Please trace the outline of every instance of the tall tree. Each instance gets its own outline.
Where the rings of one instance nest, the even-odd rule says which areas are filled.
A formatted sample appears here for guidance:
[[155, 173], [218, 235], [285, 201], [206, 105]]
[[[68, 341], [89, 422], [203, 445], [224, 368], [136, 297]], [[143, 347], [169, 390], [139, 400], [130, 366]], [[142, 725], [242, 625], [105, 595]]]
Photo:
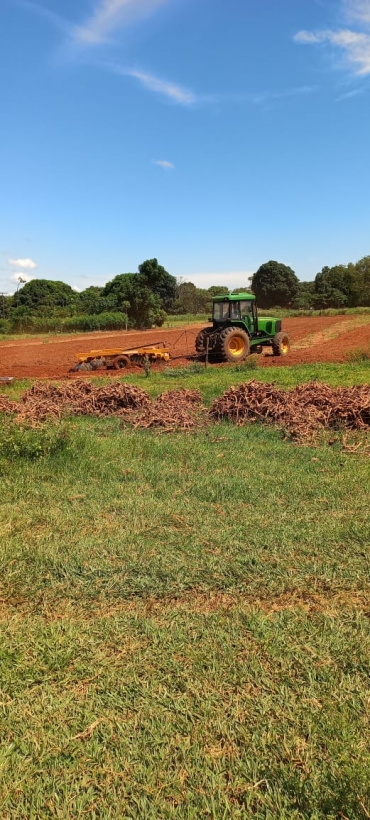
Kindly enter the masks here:
[[22, 287], [14, 296], [14, 306], [27, 308], [30, 313], [37, 313], [44, 312], [45, 309], [52, 310], [71, 307], [75, 303], [77, 294], [71, 287], [63, 282], [43, 279], [33, 279]]
[[358, 304], [361, 306], [370, 306], [370, 256], [365, 256], [354, 265], [349, 265], [348, 268], [353, 268], [353, 272], [358, 288]]
[[163, 324], [165, 314], [162, 308], [160, 297], [149, 288], [145, 283], [144, 278], [137, 274], [126, 273], [118, 275], [111, 281], [106, 284], [102, 292], [102, 297], [112, 299], [114, 306], [114, 310], [122, 311], [128, 314], [129, 318], [136, 328], [149, 328], [154, 325], [159, 326]]
[[320, 308], [329, 308], [352, 307], [358, 305], [359, 293], [358, 283], [354, 271], [354, 266], [350, 265], [338, 265], [330, 268], [326, 266], [315, 276], [315, 305]]
[[297, 296], [299, 281], [294, 271], [289, 267], [282, 263], [271, 260], [262, 265], [252, 276], [252, 290], [255, 294], [260, 307], [268, 309], [276, 306], [285, 307], [289, 307]]
[[180, 314], [184, 313], [197, 314], [207, 312], [209, 312], [211, 307], [211, 296], [208, 290], [197, 288], [192, 282], [184, 282], [177, 286], [177, 297], [173, 307], [173, 311]]
[[138, 266], [139, 275], [144, 281], [145, 285], [155, 294], [159, 296], [161, 302], [161, 306], [166, 310], [170, 309], [176, 297], [176, 278], [167, 272], [163, 266], [158, 264], [158, 260], [154, 258], [146, 260]]

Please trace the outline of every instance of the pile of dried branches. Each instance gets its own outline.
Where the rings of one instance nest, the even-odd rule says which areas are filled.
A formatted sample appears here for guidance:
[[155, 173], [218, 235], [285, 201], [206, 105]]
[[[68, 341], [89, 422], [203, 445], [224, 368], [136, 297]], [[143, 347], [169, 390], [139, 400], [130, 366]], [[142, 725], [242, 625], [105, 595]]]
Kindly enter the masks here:
[[150, 398], [146, 391], [133, 386], [116, 382], [102, 387], [97, 387], [88, 381], [81, 379], [57, 385], [46, 382], [35, 382], [33, 386], [23, 394], [19, 403], [11, 402], [11, 408], [4, 407], [3, 412], [16, 412], [17, 420], [31, 424], [37, 424], [47, 419], [58, 419], [67, 414], [105, 416], [121, 414], [127, 411], [144, 407], [150, 404]]
[[35, 426], [47, 419], [59, 419], [64, 415], [104, 416], [117, 415], [135, 427], [168, 430], [189, 430], [205, 422], [206, 418], [215, 420], [228, 419], [240, 425], [259, 420], [279, 424], [292, 437], [302, 442], [312, 442], [319, 431], [329, 428], [360, 431], [370, 429], [370, 386], [332, 388], [317, 382], [301, 385], [289, 391], [282, 391], [273, 384], [251, 381], [229, 389], [219, 398], [213, 402], [207, 417], [199, 390], [177, 389], [163, 393], [153, 401], [146, 391], [134, 386], [117, 382], [101, 387], [82, 379], [58, 385], [46, 382], [37, 382], [23, 394], [19, 402], [11, 401], [5, 396], [0, 396], [0, 412], [14, 414], [17, 420]]
[[3, 395], [0, 395], [0, 413], [3, 413], [10, 414], [14, 412], [17, 406], [17, 403], [12, 401], [7, 397]]
[[181, 430], [185, 431], [193, 428], [200, 424], [201, 418], [201, 413], [205, 410], [202, 406], [202, 398], [199, 390], [193, 390], [185, 389], [176, 389], [160, 394], [157, 399], [137, 413], [133, 413], [129, 420], [135, 425], [133, 426], [147, 429], [152, 428], [160, 428], [167, 431], [177, 430]]
[[278, 423], [293, 437], [302, 441], [312, 441], [320, 430], [330, 428], [358, 430], [368, 430], [370, 426], [370, 387], [365, 385], [347, 388], [343, 387], [335, 388], [316, 382], [305, 384], [288, 391], [279, 390], [275, 385], [251, 381], [236, 387], [232, 387], [212, 403], [209, 414], [214, 420], [229, 419], [240, 425], [258, 420]]
[[90, 381], [81, 379], [59, 385], [38, 381], [24, 393], [19, 402], [10, 401], [7, 397], [0, 396], [0, 412], [15, 413], [17, 421], [35, 426], [48, 419], [57, 420], [65, 415], [104, 416], [117, 415], [136, 427], [189, 430], [199, 423], [202, 398], [198, 390], [172, 390], [162, 394], [155, 400], [151, 400], [147, 392], [134, 386], [117, 382], [98, 388]]

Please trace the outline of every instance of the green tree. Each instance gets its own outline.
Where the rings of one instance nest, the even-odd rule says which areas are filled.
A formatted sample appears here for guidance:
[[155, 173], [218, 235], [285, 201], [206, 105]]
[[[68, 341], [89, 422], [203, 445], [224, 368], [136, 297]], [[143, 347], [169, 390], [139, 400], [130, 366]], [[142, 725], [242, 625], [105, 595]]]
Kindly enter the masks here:
[[353, 265], [338, 265], [330, 268], [326, 266], [315, 276], [315, 305], [319, 308], [326, 308], [355, 307], [359, 302], [359, 289], [354, 267]]
[[226, 286], [221, 286], [215, 285], [208, 288], [208, 292], [211, 298], [215, 296], [225, 294], [225, 295], [229, 294], [229, 288]]
[[208, 290], [197, 288], [192, 282], [184, 282], [177, 286], [177, 298], [173, 306], [173, 312], [180, 314], [187, 314], [185, 313], [195, 314], [209, 312], [211, 304], [211, 297]]
[[156, 295], [160, 297], [161, 306], [166, 310], [171, 308], [176, 296], [176, 278], [167, 272], [163, 266], [159, 265], [157, 258], [146, 260], [138, 267], [139, 275], [143, 280], [145, 285]]
[[293, 309], [308, 310], [314, 306], [314, 302], [315, 286], [314, 281], [310, 282], [298, 282], [298, 290], [297, 294], [292, 303]]
[[79, 314], [95, 315], [105, 312], [110, 312], [117, 309], [114, 297], [104, 297], [103, 294], [104, 287], [91, 286], [86, 289], [77, 295], [76, 300], [76, 312]]
[[112, 299], [113, 310], [117, 311], [127, 312], [131, 324], [138, 328], [148, 328], [154, 325], [158, 326], [162, 325], [165, 317], [165, 313], [162, 308], [160, 298], [157, 294], [153, 293], [145, 283], [144, 278], [137, 274], [128, 273], [118, 275], [103, 288], [102, 297]]
[[365, 256], [358, 261], [355, 265], [349, 265], [348, 268], [352, 271], [358, 290], [358, 305], [363, 306], [370, 306], [370, 256]]
[[63, 308], [70, 308], [75, 304], [76, 298], [76, 292], [68, 285], [62, 282], [43, 279], [34, 279], [27, 283], [15, 294], [13, 303], [15, 308], [26, 308], [29, 314], [40, 314], [52, 310]]
[[259, 306], [267, 309], [275, 306], [286, 307], [290, 307], [298, 292], [298, 287], [299, 281], [294, 271], [289, 267], [276, 261], [271, 260], [263, 265], [252, 275], [252, 290], [256, 295]]

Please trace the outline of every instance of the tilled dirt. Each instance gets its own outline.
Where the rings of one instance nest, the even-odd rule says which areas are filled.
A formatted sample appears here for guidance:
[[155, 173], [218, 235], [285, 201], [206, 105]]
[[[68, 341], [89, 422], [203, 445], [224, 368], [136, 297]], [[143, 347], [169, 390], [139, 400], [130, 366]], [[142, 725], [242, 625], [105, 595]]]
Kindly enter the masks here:
[[[187, 365], [190, 357], [195, 355], [195, 337], [203, 325], [192, 325], [186, 328], [174, 329], [161, 329], [138, 332], [111, 332], [64, 336], [34, 337], [4, 342], [0, 342], [0, 375], [21, 378], [45, 378], [78, 377], [70, 372], [77, 362], [76, 354], [94, 349], [113, 347], [131, 348], [146, 344], [166, 342], [172, 352], [170, 366]], [[292, 348], [289, 356], [279, 357], [272, 356], [269, 349], [259, 357], [259, 364], [264, 367], [274, 367], [291, 364], [333, 361], [338, 362], [345, 361], [349, 353], [358, 349], [370, 349], [370, 315], [358, 316], [349, 316], [324, 317], [320, 316], [284, 319], [283, 327], [291, 336]], [[96, 375], [108, 373], [115, 377], [124, 375], [115, 371], [98, 370]], [[157, 364], [152, 367], [163, 367], [163, 364]]]

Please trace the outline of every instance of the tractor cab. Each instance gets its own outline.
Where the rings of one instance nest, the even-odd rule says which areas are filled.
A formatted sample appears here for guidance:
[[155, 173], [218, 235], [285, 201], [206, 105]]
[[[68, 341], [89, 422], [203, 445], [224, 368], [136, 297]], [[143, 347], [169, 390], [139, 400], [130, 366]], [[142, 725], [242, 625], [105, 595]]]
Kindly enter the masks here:
[[226, 323], [235, 326], [241, 326], [245, 327], [251, 337], [258, 332], [258, 322], [256, 301], [254, 295], [245, 293], [240, 293], [232, 295], [213, 297], [213, 307], [212, 320], [215, 328]]

